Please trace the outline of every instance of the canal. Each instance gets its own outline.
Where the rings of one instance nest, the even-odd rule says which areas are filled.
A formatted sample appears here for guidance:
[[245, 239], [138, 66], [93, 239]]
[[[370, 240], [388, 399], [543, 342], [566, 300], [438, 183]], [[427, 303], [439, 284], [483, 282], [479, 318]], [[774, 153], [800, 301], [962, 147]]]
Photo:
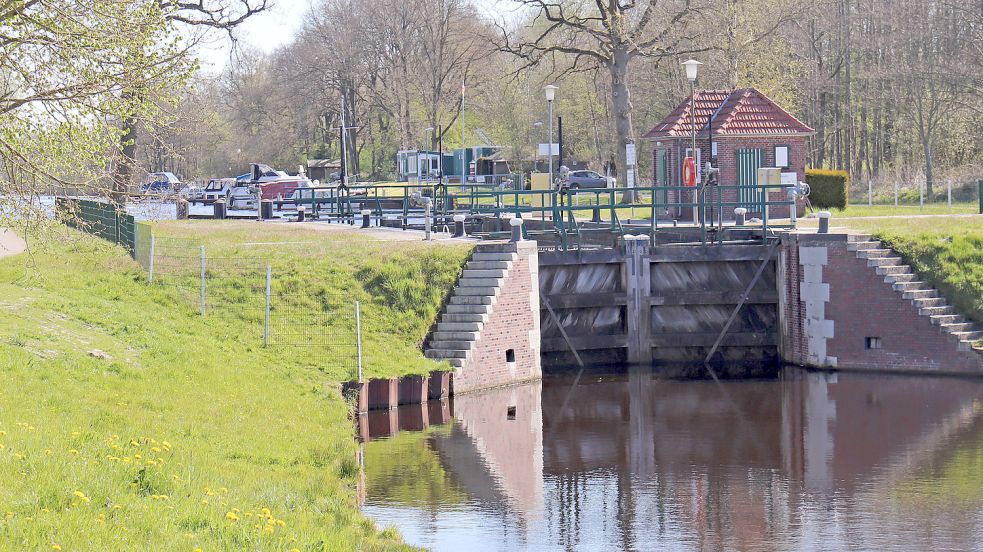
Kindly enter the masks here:
[[662, 380], [646, 369], [619, 376], [585, 375], [575, 386], [572, 378], [553, 377], [523, 386], [462, 395], [448, 401], [373, 413], [361, 419], [365, 488], [363, 511], [382, 528], [394, 526], [409, 544], [437, 550], [723, 550], [886, 550], [967, 550], [983, 548], [983, 380], [809, 372], [789, 368], [776, 380], [722, 382]]

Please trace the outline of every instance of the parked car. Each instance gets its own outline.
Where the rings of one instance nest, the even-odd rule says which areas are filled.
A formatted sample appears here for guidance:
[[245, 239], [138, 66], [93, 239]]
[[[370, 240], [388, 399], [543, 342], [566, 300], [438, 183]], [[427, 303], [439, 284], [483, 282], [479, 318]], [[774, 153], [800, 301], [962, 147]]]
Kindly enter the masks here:
[[170, 194], [175, 193], [181, 188], [182, 184], [179, 178], [171, 172], [159, 172], [157, 173], [149, 173], [140, 189], [141, 193], [148, 194]]
[[591, 189], [615, 187], [616, 179], [612, 177], [605, 177], [593, 171], [587, 170], [571, 171], [568, 180], [564, 183], [568, 188], [575, 189]]

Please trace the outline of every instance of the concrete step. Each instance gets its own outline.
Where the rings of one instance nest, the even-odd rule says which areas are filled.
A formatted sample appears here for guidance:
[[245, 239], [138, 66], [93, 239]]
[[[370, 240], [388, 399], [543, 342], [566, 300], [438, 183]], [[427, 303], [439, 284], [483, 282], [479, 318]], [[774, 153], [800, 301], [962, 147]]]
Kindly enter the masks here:
[[507, 272], [505, 269], [465, 269], [462, 274], [462, 278], [486, 278], [497, 279], [504, 278]]
[[490, 305], [494, 303], [495, 298], [491, 296], [477, 295], [453, 295], [449, 300], [452, 305]]
[[956, 337], [961, 341], [974, 342], [978, 340], [983, 339], [983, 331], [968, 331], [966, 332], [955, 332], [951, 334]]
[[458, 287], [474, 287], [497, 288], [503, 284], [504, 280], [503, 278], [469, 278], [465, 277], [458, 280]]
[[442, 322], [437, 324], [437, 332], [477, 332], [481, 330], [482, 324], [474, 322]]
[[857, 256], [860, 258], [864, 258], [868, 259], [889, 257], [893, 252], [892, 250], [888, 249], [865, 249], [857, 251]]
[[457, 322], [487, 322], [488, 316], [487, 314], [477, 313], [472, 313], [452, 314], [446, 313], [441, 316], [440, 321], [452, 323]]
[[858, 241], [854, 242], [848, 242], [847, 249], [851, 251], [859, 251], [864, 250], [875, 249], [880, 248], [882, 242], [876, 241]]
[[880, 257], [882, 258], [868, 259], [868, 266], [875, 267], [882, 267], [899, 265], [902, 260], [900, 257]]
[[510, 242], [503, 241], [499, 243], [483, 243], [477, 246], [476, 252], [505, 253], [515, 253], [516, 246]]
[[921, 290], [916, 290], [902, 292], [905, 299], [924, 299], [935, 298], [939, 297], [939, 291], [932, 289], [923, 289]]
[[[477, 331], [471, 332], [441, 331], [437, 331], [432, 333], [432, 341], [465, 341], [472, 342], [476, 340], [479, 334]], [[439, 348], [432, 345], [430, 346], [433, 348]]]
[[921, 308], [934, 307], [945, 306], [947, 303], [945, 298], [938, 297], [934, 298], [914, 299], [912, 301], [915, 307], [921, 309]]
[[451, 350], [470, 351], [476, 343], [473, 341], [465, 341], [439, 340], [441, 341], [432, 341], [429, 346], [438, 350]]
[[906, 265], [896, 265], [892, 266], [880, 266], [876, 267], [877, 274], [882, 275], [890, 275], [907, 274], [911, 273], [910, 267]]
[[453, 358], [449, 358], [451, 359], [446, 359], [452, 367], [458, 368], [463, 367], [465, 360], [466, 359]]
[[[466, 314], [469, 315], [476, 314], [480, 315], [489, 313], [491, 310], [490, 303], [486, 304], [462, 303], [454, 303], [454, 296], [451, 299], [451, 304], [446, 305], [445, 310], [445, 316], [462, 315]], [[472, 297], [467, 298], [472, 299]]]
[[494, 269], [501, 270], [510, 270], [513, 262], [507, 261], [481, 261], [471, 260], [466, 265], [466, 270], [490, 270]]
[[907, 273], [905, 274], [897, 274], [885, 276], [885, 282], [893, 284], [898, 283], [915, 282], [917, 275], [913, 273]]
[[848, 234], [848, 242], [867, 242], [872, 241], [872, 236], [869, 234]]
[[970, 331], [976, 331], [976, 324], [972, 322], [959, 322], [957, 323], [942, 324], [941, 327], [942, 330], [947, 333], [954, 333]]
[[945, 314], [930, 315], [931, 324], [938, 325], [960, 324], [965, 322], [965, 318], [961, 315], [945, 313]]
[[491, 299], [497, 294], [498, 286], [459, 286], [454, 289], [454, 296], [481, 296]]
[[425, 353], [425, 357], [433, 359], [468, 359], [469, 351], [464, 350], [442, 349], [428, 349]]
[[927, 289], [931, 289], [927, 283], [919, 281], [911, 281], [907, 282], [901, 282], [892, 284], [893, 290], [902, 292], [923, 290]]
[[954, 308], [951, 306], [943, 306], [941, 307], [928, 307], [919, 309], [919, 314], [925, 316], [941, 315], [954, 314]]
[[516, 253], [496, 252], [485, 252], [479, 250], [472, 254], [471, 261], [514, 261], [518, 258]]

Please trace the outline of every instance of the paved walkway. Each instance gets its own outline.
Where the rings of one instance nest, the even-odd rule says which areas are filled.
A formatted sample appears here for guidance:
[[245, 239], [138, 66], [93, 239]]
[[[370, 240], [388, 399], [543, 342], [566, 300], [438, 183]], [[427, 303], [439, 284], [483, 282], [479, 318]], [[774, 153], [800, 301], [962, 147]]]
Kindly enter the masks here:
[[4, 228], [0, 228], [0, 258], [17, 254], [23, 252], [26, 248], [26, 242], [11, 231]]

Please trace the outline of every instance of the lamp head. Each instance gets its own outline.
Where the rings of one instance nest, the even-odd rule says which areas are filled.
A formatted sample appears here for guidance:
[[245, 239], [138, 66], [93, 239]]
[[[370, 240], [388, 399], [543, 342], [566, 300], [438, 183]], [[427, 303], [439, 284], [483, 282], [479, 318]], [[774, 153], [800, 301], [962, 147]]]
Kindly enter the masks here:
[[695, 82], [696, 78], [697, 78], [698, 68], [702, 63], [693, 59], [689, 60], [680, 64], [685, 67], [687, 78], [690, 82]]
[[555, 97], [556, 91], [559, 87], [551, 84], [544, 87], [545, 96], [547, 101], [550, 102], [554, 101]]

